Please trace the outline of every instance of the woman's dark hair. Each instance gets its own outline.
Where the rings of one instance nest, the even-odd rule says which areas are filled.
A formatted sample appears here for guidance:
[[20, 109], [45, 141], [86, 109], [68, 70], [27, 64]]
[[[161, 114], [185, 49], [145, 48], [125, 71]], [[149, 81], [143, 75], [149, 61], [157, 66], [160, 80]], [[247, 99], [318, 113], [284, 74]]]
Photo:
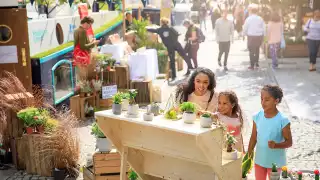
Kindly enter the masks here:
[[83, 24], [85, 23], [92, 24], [94, 23], [94, 19], [89, 16], [85, 16], [81, 21], [80, 23]]
[[281, 20], [281, 19], [280, 15], [276, 12], [272, 12], [271, 17], [270, 21], [271, 20], [273, 22], [280, 22]]
[[238, 98], [235, 92], [231, 91], [224, 91], [219, 93], [219, 97], [222, 96], [227, 96], [229, 100], [229, 101], [233, 106], [232, 111], [232, 115], [237, 114], [240, 120], [241, 126], [242, 128], [243, 124], [243, 115], [241, 107], [240, 107]]
[[187, 84], [182, 84], [178, 85], [178, 88], [176, 92], [176, 100], [181, 103], [183, 102], [187, 102], [188, 100], [188, 96], [192, 93], [193, 93], [195, 89], [195, 85], [194, 80], [195, 82], [195, 78], [198, 74], [202, 73], [207, 75], [209, 79], [209, 83], [208, 90], [211, 91], [211, 98], [214, 93], [214, 90], [216, 86], [215, 74], [209, 69], [207, 68], [197, 68], [192, 74], [189, 79]]
[[279, 86], [275, 85], [266, 85], [261, 89], [268, 92], [274, 99], [278, 99], [279, 101], [279, 103], [281, 103], [283, 96], [283, 92], [281, 88]]

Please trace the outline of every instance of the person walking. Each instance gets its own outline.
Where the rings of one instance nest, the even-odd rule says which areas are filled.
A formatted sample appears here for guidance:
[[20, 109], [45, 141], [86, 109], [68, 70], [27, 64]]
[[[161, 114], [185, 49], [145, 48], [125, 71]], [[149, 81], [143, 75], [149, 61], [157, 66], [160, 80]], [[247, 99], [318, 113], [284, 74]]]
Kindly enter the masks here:
[[306, 38], [307, 40], [309, 52], [310, 63], [309, 72], [316, 71], [316, 63], [317, 55], [319, 51], [320, 43], [320, 9], [318, 9], [314, 11], [314, 15], [312, 19], [309, 19], [309, 20], [304, 28], [304, 30], [307, 34], [308, 33]]
[[243, 30], [245, 35], [248, 37], [248, 47], [250, 59], [250, 65], [248, 69], [254, 70], [254, 67], [259, 68], [259, 61], [260, 47], [263, 41], [265, 33], [265, 25], [264, 21], [261, 17], [257, 15], [258, 9], [258, 5], [252, 5], [250, 9], [251, 10], [251, 14], [250, 15], [245, 21]]
[[173, 82], [175, 80], [177, 76], [176, 75], [175, 56], [175, 52], [176, 50], [183, 59], [184, 59], [187, 64], [188, 67], [187, 72], [185, 75], [189, 75], [190, 74], [190, 70], [193, 69], [190, 58], [187, 56], [182, 46], [179, 42], [178, 40], [178, 36], [180, 35], [174, 28], [169, 26], [169, 19], [165, 18], [161, 18], [161, 27], [156, 29], [146, 29], [150, 32], [157, 33], [161, 37], [163, 44], [167, 47], [169, 59], [170, 59], [170, 66], [172, 74], [171, 78]]
[[239, 39], [242, 38], [242, 30], [245, 17], [244, 16], [244, 9], [242, 5], [238, 5], [236, 9], [234, 14], [235, 20], [235, 28], [238, 34]]
[[224, 70], [228, 70], [227, 65], [227, 61], [229, 53], [230, 47], [231, 42], [233, 42], [234, 30], [234, 26], [233, 22], [227, 19], [228, 11], [228, 9], [224, 9], [222, 12], [222, 17], [217, 20], [216, 23], [216, 40], [219, 45], [218, 65], [221, 66], [221, 58], [224, 53]]
[[210, 15], [211, 17], [212, 29], [214, 32], [215, 28], [216, 20], [220, 18], [221, 17], [221, 13], [220, 15], [218, 8], [212, 8], [211, 11]]
[[276, 12], [273, 12], [270, 20], [267, 27], [267, 39], [271, 57], [272, 59], [272, 68], [277, 68], [278, 66], [278, 58], [277, 53], [280, 47], [283, 30], [283, 23], [282, 23], [280, 15]]
[[187, 29], [187, 31], [185, 35], [185, 41], [187, 42], [185, 47], [185, 51], [186, 51], [190, 59], [192, 59], [194, 67], [194, 68], [198, 68], [197, 54], [199, 49], [199, 42], [200, 28], [196, 27], [190, 20], [185, 20], [183, 24]]
[[202, 2], [199, 12], [199, 13], [200, 29], [203, 30], [203, 26], [205, 31], [206, 29], [206, 23], [207, 11], [207, 7], [205, 2]]

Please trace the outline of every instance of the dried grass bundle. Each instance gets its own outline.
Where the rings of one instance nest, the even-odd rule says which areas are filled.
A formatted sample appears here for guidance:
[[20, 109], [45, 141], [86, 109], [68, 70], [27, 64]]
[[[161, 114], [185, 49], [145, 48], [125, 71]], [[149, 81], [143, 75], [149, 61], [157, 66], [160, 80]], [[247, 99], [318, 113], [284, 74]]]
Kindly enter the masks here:
[[50, 158], [51, 162], [46, 165], [46, 166], [51, 168], [66, 169], [69, 175], [74, 176], [72, 177], [77, 177], [78, 173], [77, 167], [78, 169], [78, 162], [80, 155], [80, 147], [79, 140], [76, 127], [78, 126], [78, 120], [73, 114], [66, 110], [62, 110], [54, 114], [54, 118], [58, 120], [59, 124], [57, 128], [52, 133], [50, 138], [46, 138], [41, 144], [42, 147], [39, 148], [39, 154], [43, 154], [45, 158], [44, 161], [48, 163], [47, 158]]

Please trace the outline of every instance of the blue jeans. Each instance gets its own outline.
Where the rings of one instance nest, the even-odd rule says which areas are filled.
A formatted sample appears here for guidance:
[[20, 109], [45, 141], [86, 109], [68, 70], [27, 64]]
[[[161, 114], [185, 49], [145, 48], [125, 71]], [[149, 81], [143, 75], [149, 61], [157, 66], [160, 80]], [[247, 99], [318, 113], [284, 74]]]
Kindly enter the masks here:
[[309, 52], [310, 64], [316, 64], [317, 55], [319, 51], [320, 44], [320, 40], [315, 40], [307, 39], [308, 46]]

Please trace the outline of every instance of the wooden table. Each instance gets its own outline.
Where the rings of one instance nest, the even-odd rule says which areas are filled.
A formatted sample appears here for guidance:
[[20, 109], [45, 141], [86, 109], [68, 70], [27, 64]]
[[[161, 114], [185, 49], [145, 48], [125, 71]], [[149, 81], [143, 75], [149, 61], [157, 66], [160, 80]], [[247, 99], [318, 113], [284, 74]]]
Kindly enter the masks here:
[[157, 116], [151, 122], [143, 121], [141, 111], [139, 118], [128, 118], [125, 111], [120, 115], [113, 115], [111, 110], [96, 112], [95, 115], [99, 126], [107, 137], [111, 140], [115, 147], [120, 151], [122, 158], [121, 175], [121, 179], [124, 180], [126, 176], [125, 172], [127, 161], [143, 180], [156, 179], [196, 180], [237, 180], [241, 179], [241, 163], [242, 159], [240, 153], [238, 159], [234, 161], [226, 160], [222, 159], [223, 139], [223, 131], [221, 127], [201, 128], [199, 122], [192, 124], [185, 124], [182, 120], [174, 121], [168, 120], [161, 116]]

